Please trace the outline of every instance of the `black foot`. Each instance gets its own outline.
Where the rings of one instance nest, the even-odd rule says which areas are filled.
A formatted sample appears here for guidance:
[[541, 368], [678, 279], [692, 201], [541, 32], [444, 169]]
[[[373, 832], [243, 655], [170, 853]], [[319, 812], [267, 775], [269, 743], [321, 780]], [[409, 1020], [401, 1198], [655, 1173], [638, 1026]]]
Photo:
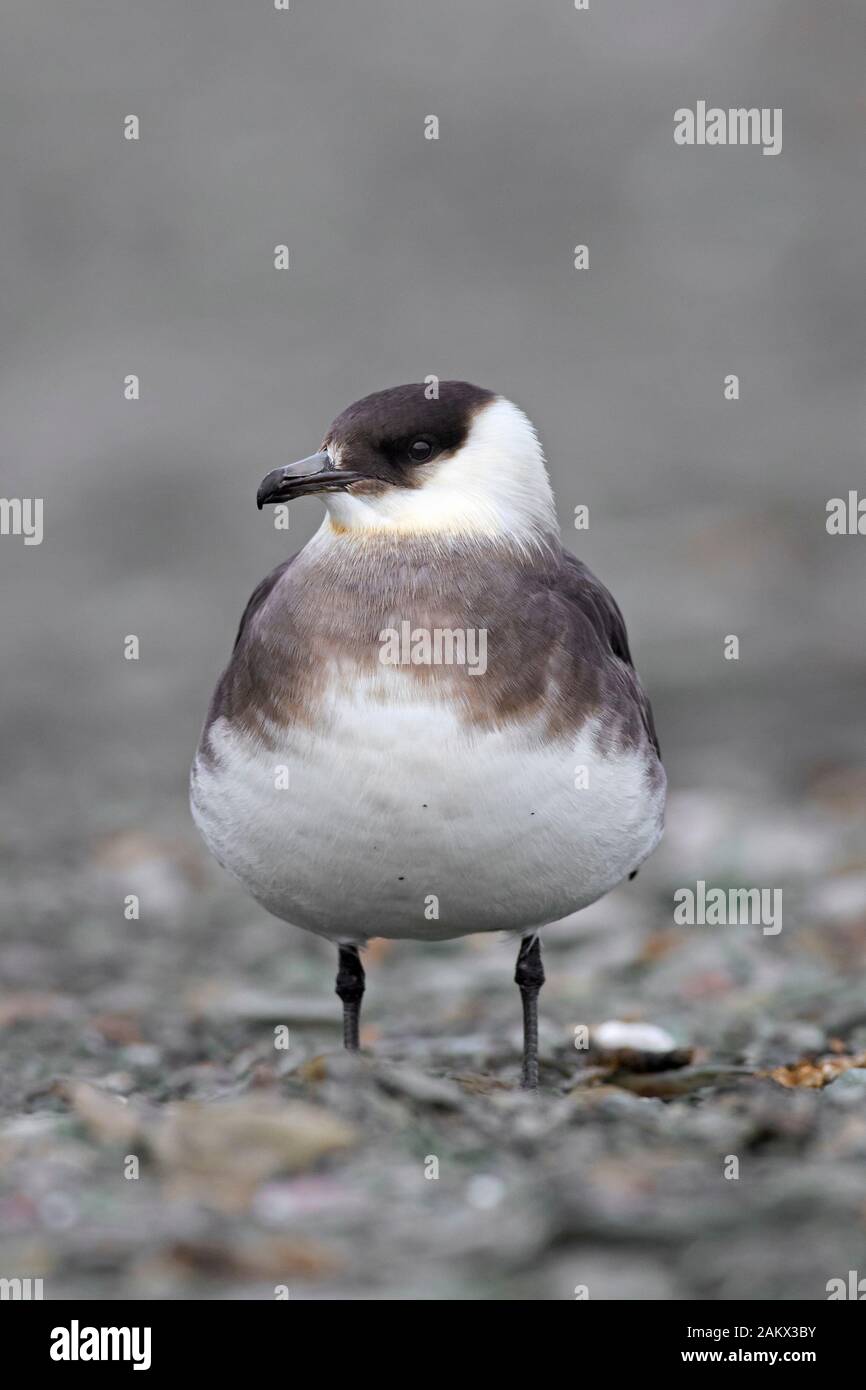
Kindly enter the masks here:
[[343, 1029], [344, 1045], [347, 1050], [357, 1051], [359, 1047], [359, 1031], [361, 1003], [365, 987], [365, 975], [357, 946], [340, 946], [335, 989], [343, 1004]]
[[538, 1085], [538, 995], [545, 978], [541, 957], [540, 941], [537, 935], [523, 938], [516, 965], [515, 980], [520, 989], [523, 1010], [524, 1028], [524, 1041], [522, 1083], [523, 1089], [536, 1090]]

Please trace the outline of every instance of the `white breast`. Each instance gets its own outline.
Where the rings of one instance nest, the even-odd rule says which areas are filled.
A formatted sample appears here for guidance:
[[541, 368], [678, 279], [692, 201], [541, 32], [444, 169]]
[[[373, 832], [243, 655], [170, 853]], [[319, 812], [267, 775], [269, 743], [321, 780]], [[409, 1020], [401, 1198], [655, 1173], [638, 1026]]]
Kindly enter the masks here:
[[296, 925], [335, 940], [360, 941], [373, 937], [443, 939], [481, 931], [529, 929], [560, 918], [600, 898], [648, 856], [661, 836], [664, 795], [663, 772], [651, 779], [652, 751], [601, 752], [594, 724], [587, 723], [574, 743], [545, 741], [538, 725], [473, 732], [445, 704], [406, 697], [406, 682], [384, 670], [369, 685], [331, 691], [319, 713], [315, 732], [296, 727], [282, 731], [274, 751], [220, 719], [211, 729], [212, 758], [197, 760], [193, 773], [192, 804], [195, 820], [215, 856], [270, 912]]

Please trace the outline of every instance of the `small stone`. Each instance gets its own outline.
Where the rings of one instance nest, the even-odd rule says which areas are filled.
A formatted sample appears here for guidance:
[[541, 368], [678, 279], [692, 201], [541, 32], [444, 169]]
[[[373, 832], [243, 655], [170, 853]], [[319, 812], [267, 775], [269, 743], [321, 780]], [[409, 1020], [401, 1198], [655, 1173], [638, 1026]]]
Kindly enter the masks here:
[[637, 1022], [633, 1023], [616, 1020], [610, 1020], [592, 1029], [591, 1038], [594, 1045], [604, 1051], [616, 1051], [623, 1049], [652, 1053], [669, 1053], [677, 1048], [676, 1040], [665, 1030], [650, 1023]]
[[501, 1179], [494, 1175], [488, 1174], [477, 1174], [467, 1184], [466, 1194], [468, 1203], [477, 1210], [484, 1211], [492, 1210], [497, 1207], [503, 1199], [506, 1191], [505, 1186]]
[[856, 1068], [850, 1068], [825, 1088], [825, 1095], [827, 1102], [837, 1106], [845, 1107], [850, 1106], [864, 1106], [866, 1102], [866, 1069]]

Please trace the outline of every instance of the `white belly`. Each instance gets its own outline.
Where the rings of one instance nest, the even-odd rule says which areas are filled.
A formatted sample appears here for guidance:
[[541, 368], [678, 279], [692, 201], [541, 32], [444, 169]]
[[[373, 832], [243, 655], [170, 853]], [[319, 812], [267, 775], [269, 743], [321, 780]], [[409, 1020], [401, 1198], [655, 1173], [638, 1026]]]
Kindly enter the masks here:
[[585, 725], [576, 741], [548, 742], [524, 725], [484, 731], [469, 730], [442, 702], [388, 701], [380, 683], [374, 688], [330, 695], [314, 733], [296, 726], [283, 731], [274, 751], [219, 719], [211, 731], [212, 759], [195, 763], [192, 792], [193, 815], [213, 854], [272, 914], [334, 940], [361, 941], [373, 937], [443, 939], [481, 931], [530, 929], [558, 919], [602, 896], [645, 859], [661, 837], [664, 799], [664, 775], [648, 776], [652, 751], [601, 752], [592, 725]]

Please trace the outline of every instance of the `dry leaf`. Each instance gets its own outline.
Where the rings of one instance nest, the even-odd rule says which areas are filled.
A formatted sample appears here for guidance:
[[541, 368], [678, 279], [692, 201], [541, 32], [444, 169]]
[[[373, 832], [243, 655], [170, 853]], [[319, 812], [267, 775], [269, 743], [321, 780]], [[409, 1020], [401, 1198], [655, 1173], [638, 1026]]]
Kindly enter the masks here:
[[300, 1065], [297, 1069], [296, 1076], [307, 1083], [318, 1083], [325, 1080], [328, 1074], [328, 1057], [324, 1054], [318, 1054]]
[[22, 991], [4, 995], [0, 1000], [0, 1028], [8, 1026], [19, 1021], [32, 1021], [46, 1019], [64, 1019], [76, 1017], [79, 1012], [79, 1006], [73, 999], [57, 993]]
[[88, 1027], [108, 1042], [124, 1046], [145, 1041], [138, 1018], [128, 1013], [116, 1012], [107, 1012], [91, 1017]]
[[368, 942], [364, 955], [365, 961], [369, 963], [376, 964], [386, 957], [394, 948], [395, 944], [393, 940], [386, 938], [373, 938]]
[[75, 1113], [95, 1139], [103, 1143], [127, 1144], [141, 1135], [143, 1120], [142, 1114], [132, 1105], [122, 1098], [104, 1091], [85, 1082], [60, 1081], [54, 1088], [71, 1106]]
[[866, 1051], [853, 1056], [830, 1056], [819, 1059], [803, 1059], [789, 1066], [783, 1066], [759, 1074], [767, 1076], [785, 1088], [804, 1088], [819, 1089], [829, 1084], [848, 1069], [866, 1067]]
[[669, 1098], [687, 1094], [710, 1085], [717, 1085], [755, 1075], [751, 1068], [743, 1066], [725, 1066], [701, 1065], [663, 1072], [641, 1074], [635, 1073], [618, 1073], [609, 1083], [614, 1088], [624, 1089], [644, 1097]]
[[298, 1238], [279, 1235], [244, 1240], [239, 1245], [221, 1241], [177, 1241], [162, 1258], [174, 1265], [177, 1271], [214, 1277], [286, 1280], [290, 1278], [313, 1278], [332, 1273], [338, 1268], [338, 1263], [330, 1252], [316, 1243]]

